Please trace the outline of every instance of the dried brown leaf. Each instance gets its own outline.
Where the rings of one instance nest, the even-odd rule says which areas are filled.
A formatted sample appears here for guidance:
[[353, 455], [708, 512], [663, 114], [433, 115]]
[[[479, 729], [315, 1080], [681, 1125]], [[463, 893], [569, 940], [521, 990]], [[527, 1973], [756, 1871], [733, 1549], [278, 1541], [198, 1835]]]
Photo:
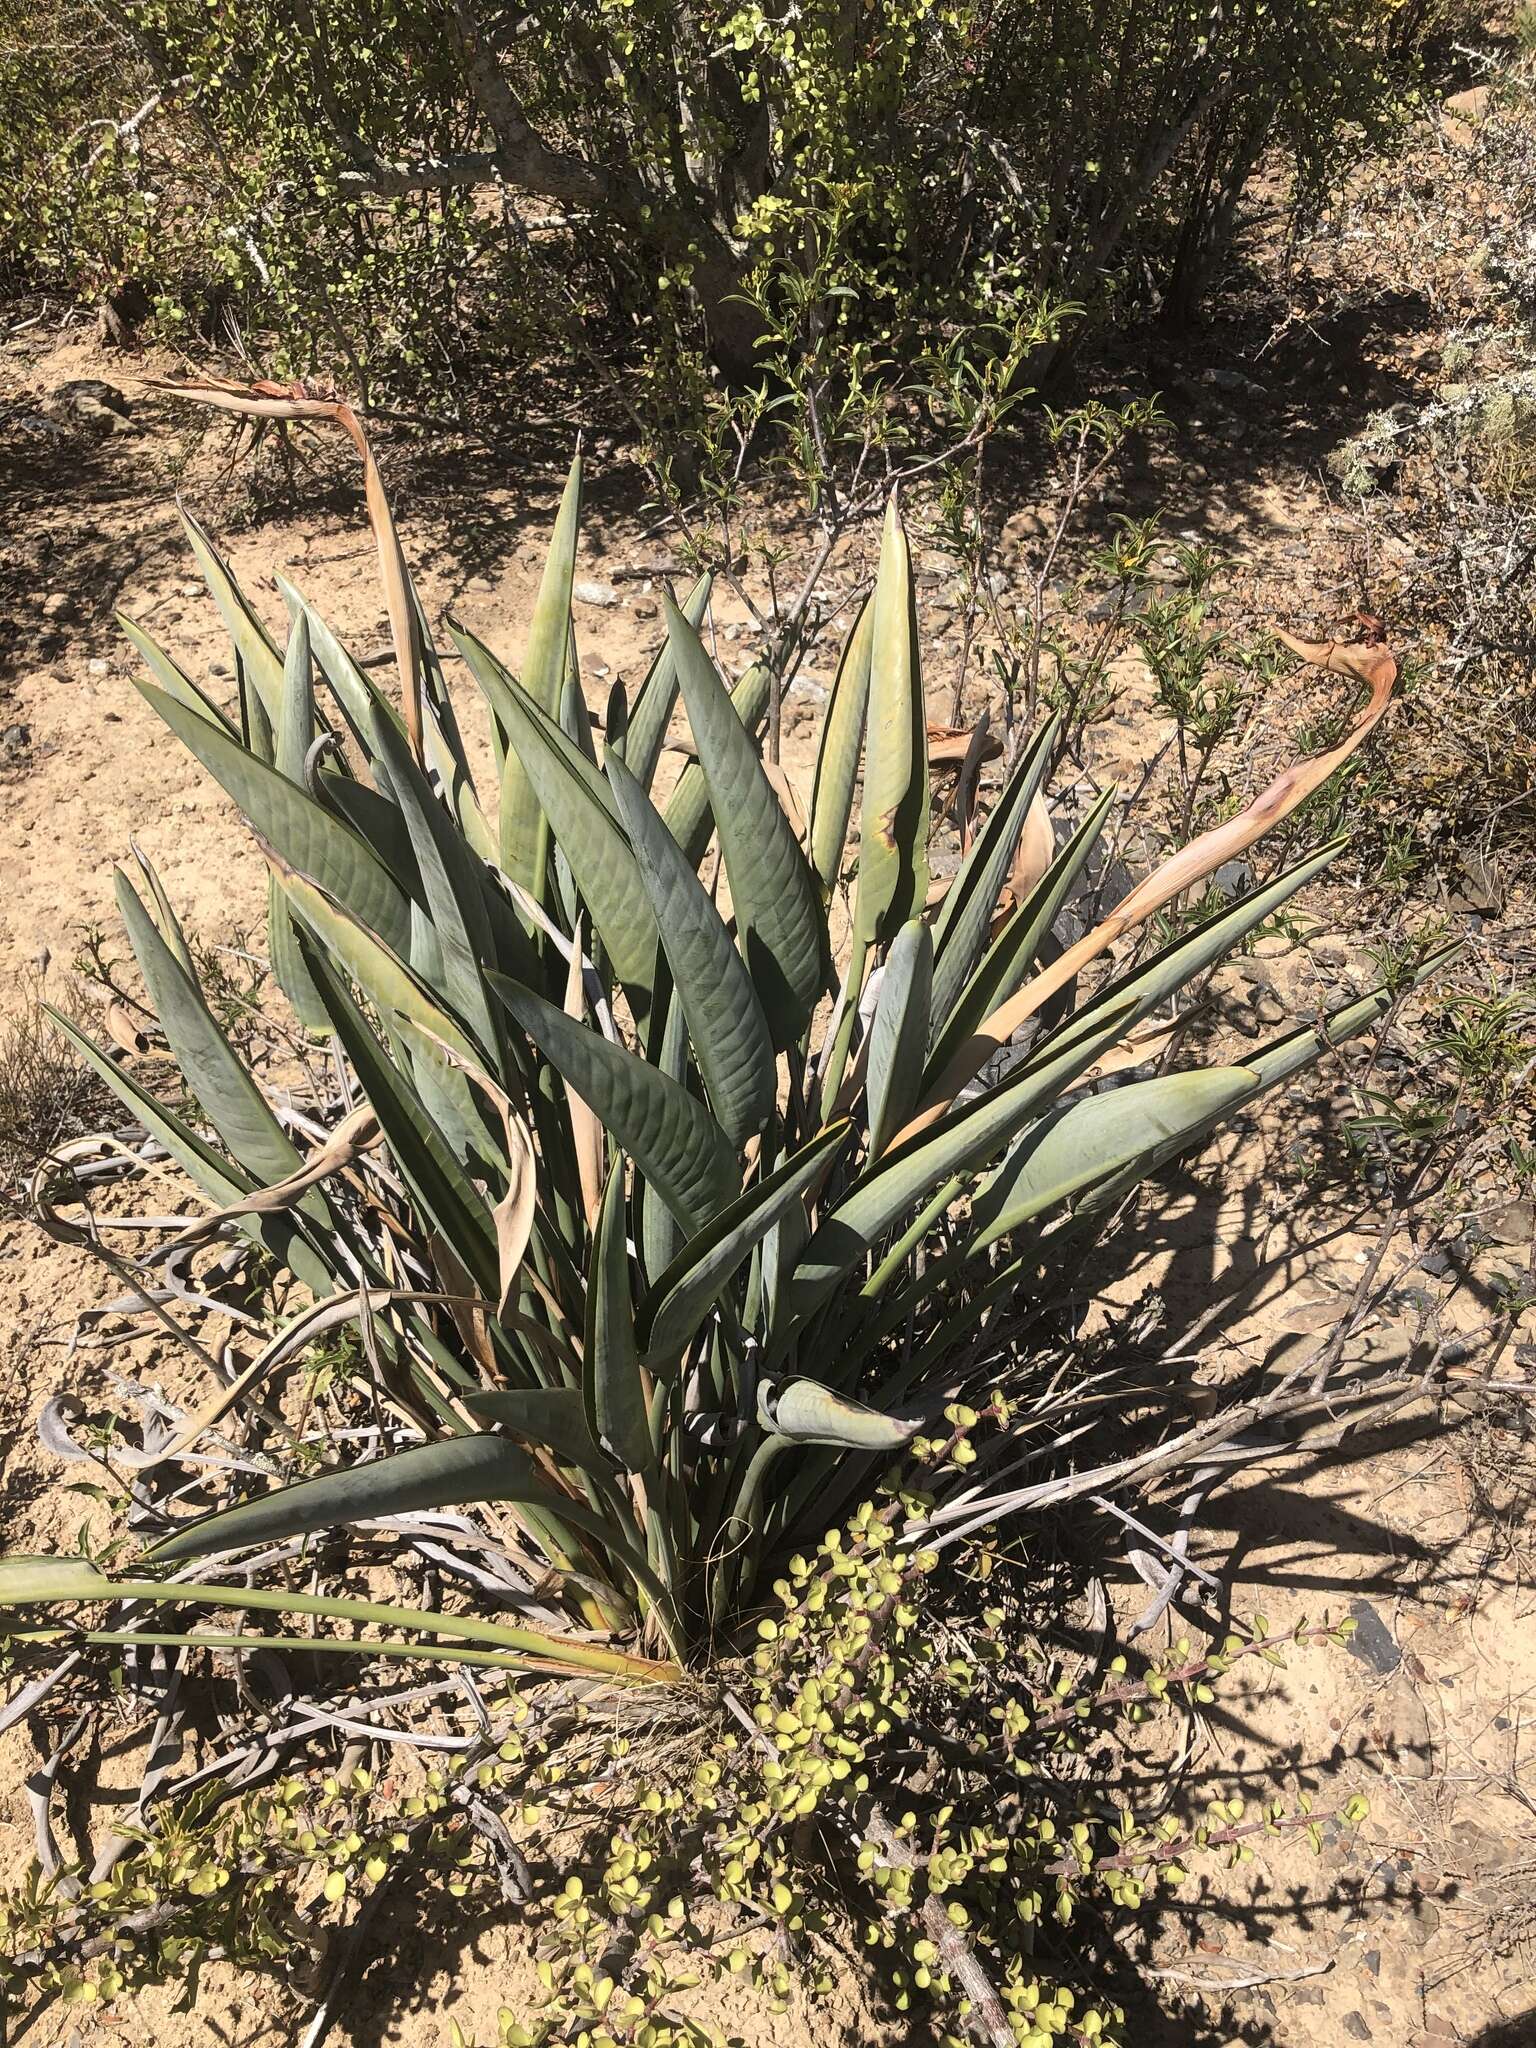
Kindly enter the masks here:
[[379, 1127], [373, 1109], [363, 1104], [340, 1122], [323, 1143], [312, 1150], [295, 1172], [264, 1188], [255, 1190], [240, 1200], [195, 1219], [170, 1242], [169, 1249], [181, 1250], [212, 1235], [225, 1223], [246, 1215], [271, 1215], [292, 1206], [311, 1186], [347, 1167], [380, 1142]]
[[1257, 794], [1239, 814], [1199, 836], [1156, 869], [1102, 921], [988, 1017], [957, 1052], [920, 1113], [897, 1135], [896, 1144], [918, 1133], [946, 1110], [958, 1092], [1041, 1006], [1126, 933], [1255, 843], [1301, 804], [1363, 743], [1386, 711], [1397, 677], [1397, 663], [1387, 648], [1361, 643], [1307, 642], [1279, 630], [1280, 641], [1306, 662], [1366, 683], [1370, 692], [1366, 705], [1337, 746], [1292, 764]]
[[104, 1022], [108, 1034], [119, 1047], [130, 1054], [142, 1054], [150, 1050], [150, 1040], [136, 1022], [125, 1004], [115, 999], [107, 1004], [104, 1014]]
[[358, 416], [347, 403], [313, 397], [298, 383], [283, 385], [262, 379], [243, 385], [215, 377], [191, 380], [147, 379], [146, 383], [173, 396], [218, 410], [262, 419], [328, 421], [344, 430], [363, 462], [366, 504], [375, 538], [402, 695], [402, 706], [411, 750], [419, 765], [425, 766], [422, 726], [422, 655], [418, 619], [411, 599], [409, 575], [374, 457]]
[[1023, 902], [1043, 878], [1055, 854], [1055, 839], [1048, 806], [1043, 791], [1037, 791], [1028, 809], [1010, 873], [1010, 886], [1016, 902]]
[[[603, 1188], [603, 1132], [598, 1118], [583, 1096], [567, 1081], [564, 1088], [571, 1121], [583, 1210], [589, 1227], [594, 1223], [601, 1200]], [[582, 922], [578, 916], [572, 943], [564, 1004], [565, 1014], [580, 1023], [585, 1017]]]
[[[960, 769], [965, 763], [972, 747], [976, 742], [976, 729], [929, 724], [926, 728], [929, 763], [933, 769]], [[983, 762], [996, 758], [1003, 752], [1002, 738], [984, 730], [988, 722], [984, 718], [981, 758]]]

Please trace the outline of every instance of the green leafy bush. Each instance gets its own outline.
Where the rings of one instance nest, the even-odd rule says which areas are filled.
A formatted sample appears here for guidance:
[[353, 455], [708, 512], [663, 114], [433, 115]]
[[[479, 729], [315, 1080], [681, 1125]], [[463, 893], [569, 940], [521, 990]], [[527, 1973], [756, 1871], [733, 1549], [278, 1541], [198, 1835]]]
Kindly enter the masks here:
[[[998, 8], [888, 0], [870, 15], [835, 6], [541, 4], [513, 13], [477, 0], [378, 9], [263, 0], [234, 14], [179, 0], [132, 0], [117, 30], [130, 44], [123, 105], [89, 73], [85, 10], [76, 34], [39, 38], [30, 0], [11, 0], [13, 76], [27, 87], [19, 150], [37, 203], [15, 209], [8, 234], [44, 274], [87, 286], [112, 273], [136, 278], [169, 321], [215, 297], [250, 332], [275, 335], [274, 369], [342, 365], [363, 397], [432, 377], [487, 336], [528, 358], [577, 334], [605, 362], [640, 352], [662, 364], [707, 343], [733, 376], [749, 373], [774, 308], [761, 302], [764, 275], [813, 277], [833, 252], [837, 275], [819, 316], [832, 327], [910, 352], [1042, 300], [1104, 312], [1153, 299], [1190, 309], [1227, 244], [1241, 194], [1265, 151], [1277, 151], [1303, 203], [1392, 122], [1409, 84], [1424, 16], [1375, 0], [1282, 0], [1255, 16], [1100, 0]], [[101, 124], [84, 145], [35, 114], [85, 98]]]
[[447, 75], [421, 67], [421, 50], [401, 51], [398, 64], [367, 38], [387, 31], [376, 9], [299, 11], [258, 24], [265, 40], [206, 10], [98, 9], [81, 0], [39, 10], [31, 0], [0, 0], [0, 77], [8, 112], [0, 128], [0, 271], [14, 289], [43, 288], [107, 307], [109, 336], [125, 340], [148, 320], [162, 338], [187, 345], [243, 345], [250, 332], [272, 370], [289, 374], [323, 365], [372, 399], [444, 382], [484, 350], [528, 360], [548, 346], [548, 322], [531, 321], [524, 244], [469, 191], [428, 189], [388, 196], [353, 192], [341, 178], [340, 145], [315, 120], [316, 107], [288, 93], [302, 55], [300, 20], [309, 22], [315, 65], [349, 67], [359, 84], [356, 111], [365, 136], [419, 134], [451, 149], [456, 130]]

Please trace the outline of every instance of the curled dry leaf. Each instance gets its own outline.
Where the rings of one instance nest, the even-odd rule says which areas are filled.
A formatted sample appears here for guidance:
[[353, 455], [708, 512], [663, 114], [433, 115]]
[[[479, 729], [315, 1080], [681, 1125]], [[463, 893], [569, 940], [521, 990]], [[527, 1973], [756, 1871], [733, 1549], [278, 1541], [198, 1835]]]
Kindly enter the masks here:
[[1130, 1068], [1142, 1065], [1167, 1051], [1202, 1005], [1197, 1004], [1172, 1021], [1157, 1022], [1142, 1026], [1119, 1041], [1085, 1072], [1083, 1084], [1103, 1079]]
[[998, 750], [990, 747], [990, 718], [985, 710], [970, 734], [968, 746], [957, 775], [949, 803], [961, 839], [962, 853], [968, 854], [971, 846], [981, 766]]
[[500, 1290], [497, 1315], [509, 1315], [516, 1292], [516, 1284], [533, 1227], [537, 1197], [537, 1167], [532, 1135], [526, 1120], [501, 1085], [473, 1060], [422, 1023], [411, 1022], [410, 1029], [433, 1044], [449, 1064], [461, 1071], [495, 1105], [503, 1124], [508, 1166], [508, 1186], [492, 1211], [497, 1235]]
[[[976, 739], [975, 729], [928, 724], [926, 729], [929, 763], [936, 770], [958, 770], [964, 765]], [[983, 720], [980, 759], [983, 763], [998, 757], [1004, 748], [1001, 737], [985, 730], [987, 721]]]
[[1010, 873], [1010, 885], [1015, 902], [1023, 902], [1043, 878], [1055, 854], [1055, 837], [1048, 806], [1042, 791], [1037, 791], [1028, 808]]
[[292, 1206], [305, 1191], [330, 1175], [347, 1167], [379, 1143], [381, 1135], [375, 1113], [365, 1104], [350, 1113], [292, 1174], [235, 1202], [193, 1220], [167, 1247], [170, 1251], [180, 1251], [211, 1236], [226, 1223], [247, 1215], [270, 1215]]
[[121, 1049], [130, 1054], [142, 1054], [150, 1051], [150, 1040], [144, 1031], [139, 1027], [125, 1004], [114, 999], [106, 1007], [104, 1014], [105, 1028], [112, 1039]]
[[807, 836], [807, 823], [803, 806], [794, 784], [781, 765], [764, 759], [762, 763], [764, 773], [778, 798], [798, 841], [804, 846]]
[[[131, 1444], [119, 1434], [114, 1441], [112, 1462], [141, 1472], [179, 1459], [278, 1368], [332, 1330], [388, 1304], [484, 1308], [474, 1295], [454, 1296], [433, 1290], [356, 1290], [315, 1303], [245, 1363], [226, 1349], [224, 1364], [234, 1369], [234, 1377], [218, 1386], [206, 1402], [197, 1408], [163, 1445], [152, 1451]], [[54, 1397], [39, 1417], [39, 1437], [46, 1447], [65, 1459], [96, 1458], [95, 1449], [79, 1449], [67, 1425], [85, 1411], [82, 1403], [70, 1394]]]
[[923, 1107], [893, 1142], [900, 1144], [933, 1122], [986, 1063], [1042, 1005], [1131, 929], [1253, 845], [1301, 804], [1363, 743], [1386, 711], [1397, 677], [1397, 663], [1387, 648], [1361, 643], [1309, 642], [1277, 630], [1277, 638], [1304, 661], [1367, 684], [1370, 694], [1365, 706], [1337, 746], [1292, 764], [1255, 796], [1237, 815], [1199, 836], [1160, 865], [1103, 920], [991, 1014], [959, 1048]]

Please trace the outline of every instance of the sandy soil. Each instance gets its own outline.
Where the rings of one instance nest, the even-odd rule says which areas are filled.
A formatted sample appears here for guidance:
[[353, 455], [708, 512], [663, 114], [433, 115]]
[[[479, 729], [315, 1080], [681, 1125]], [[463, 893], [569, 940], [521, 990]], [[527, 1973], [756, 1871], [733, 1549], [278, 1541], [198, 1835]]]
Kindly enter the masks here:
[[[1278, 2048], [1536, 2041], [1536, 1959], [1524, 1945], [1525, 1869], [1536, 1850], [1527, 1762], [1536, 1659], [1522, 1532], [1529, 1447], [1487, 1421], [1447, 1438], [1424, 1416], [1320, 1469], [1258, 1468], [1204, 1516], [1196, 1556], [1227, 1579], [1237, 1613], [1263, 1608], [1273, 1624], [1352, 1611], [1362, 1626], [1350, 1653], [1309, 1651], [1220, 1699], [1193, 1768], [1254, 1797], [1268, 1789], [1367, 1790], [1373, 1818], [1356, 1840], [1331, 1840], [1321, 1862], [1281, 1844], [1256, 1864], [1208, 1878], [1155, 1942], [1165, 2019], [1145, 2018], [1147, 2040], [1276, 2043]], [[262, 874], [231, 832], [224, 800], [139, 701], [112, 609], [141, 618], [182, 663], [230, 695], [212, 615], [179, 536], [170, 478], [188, 456], [183, 422], [146, 400], [123, 432], [29, 425], [68, 380], [101, 375], [126, 388], [128, 366], [66, 336], [15, 339], [1, 351], [13, 509], [0, 570], [7, 599], [0, 736], [0, 984], [16, 991], [43, 956], [67, 964], [80, 920], [111, 924], [111, 868], [138, 842], [201, 939], [228, 943], [260, 925]], [[1225, 1198], [1216, 1156], [1184, 1175], [1128, 1286], [1164, 1294], [1171, 1348], [1196, 1326], [1213, 1362], [1254, 1363], [1330, 1324], [1375, 1240], [1376, 1221], [1353, 1183], [1306, 1179], [1291, 1150], [1327, 1128], [1327, 1083], [1226, 1141], [1242, 1154], [1241, 1196]], [[519, 649], [563, 460], [557, 448], [527, 448], [438, 470], [417, 462], [396, 506], [432, 617], [450, 608], [505, 652]], [[35, 1443], [38, 1399], [62, 1379], [102, 1394], [109, 1362], [87, 1350], [65, 1367], [60, 1343], [76, 1310], [114, 1290], [93, 1263], [19, 1222], [0, 1222], [0, 1450], [8, 1549], [48, 1548], [98, 1512]], [[530, 1981], [518, 1928], [489, 1920], [384, 1926], [337, 2022], [336, 2040], [437, 2048], [451, 2016], [481, 2041]], [[1316, 547], [1329, 507], [1303, 463], [1275, 472], [1239, 452], [1218, 476], [1189, 457], [1219, 399], [1190, 400], [1168, 485], [1191, 522], [1245, 555], [1291, 618], [1315, 617], [1331, 571]], [[283, 518], [213, 520], [240, 580], [274, 621], [282, 612], [270, 572], [292, 576], [356, 648], [387, 644], [367, 540], [350, 489], [322, 487]], [[121, 2009], [104, 2032], [51, 2014], [33, 2039], [150, 2042], [173, 2030], [195, 2048], [296, 2039], [293, 1998], [211, 1969], [191, 2015], [157, 1994]], [[867, 2043], [893, 2036], [850, 1972], [836, 1993], [777, 2019], [734, 1996], [715, 2019], [751, 2043]], [[618, 584], [618, 602], [577, 608], [588, 699], [599, 706], [611, 675], [638, 680], [657, 638], [654, 598], [639, 580]], [[663, 560], [617, 458], [594, 462], [585, 572]], [[20, 1730], [0, 1740], [0, 1868], [18, 1868], [33, 1846], [21, 1780], [36, 1756]], [[1475, 1261], [1436, 1288], [1449, 1327], [1483, 1320], [1485, 1274]], [[792, 705], [786, 767], [806, 788], [814, 689]], [[109, 1364], [150, 1378], [182, 1368], [148, 1342]], [[1118, 1557], [1104, 1562], [1117, 1608], [1133, 1615], [1144, 1597]], [[1104, 745], [1133, 761], [1147, 736], [1134, 720], [1108, 733]], [[747, 658], [728, 601], [715, 619], [729, 665]], [[1371, 1340], [1412, 1349], [1407, 1308]], [[1364, 362], [1340, 416], [1360, 404], [1381, 363]], [[931, 680], [936, 709], [948, 696], [943, 634]], [[205, 456], [191, 466], [216, 501]], [[1224, 1996], [1225, 1978], [1260, 1980]]]

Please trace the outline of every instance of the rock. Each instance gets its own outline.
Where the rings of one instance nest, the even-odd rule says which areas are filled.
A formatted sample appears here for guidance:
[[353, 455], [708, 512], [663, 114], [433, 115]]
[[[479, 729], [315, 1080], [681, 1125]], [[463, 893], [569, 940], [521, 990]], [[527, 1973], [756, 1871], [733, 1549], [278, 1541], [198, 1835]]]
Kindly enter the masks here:
[[66, 381], [57, 387], [43, 403], [47, 412], [98, 432], [122, 431], [132, 426], [131, 405], [120, 390], [100, 378], [81, 378]]
[[71, 597], [66, 592], [53, 592], [44, 597], [41, 604], [42, 615], [46, 618], [55, 620], [67, 617], [73, 608]]
[[1373, 2030], [1360, 2012], [1356, 2011], [1343, 2015], [1341, 2023], [1343, 2031], [1354, 2039], [1366, 2041], [1374, 2038]]
[[87, 673], [94, 677], [104, 677], [110, 673], [110, 665], [107, 660], [99, 657], [90, 659], [87, 663]]
[[589, 579], [577, 579], [572, 586], [572, 595], [575, 600], [588, 605], [607, 608], [615, 606], [619, 601], [617, 591], [610, 585]]
[[1479, 121], [1486, 115], [1491, 91], [1487, 85], [1480, 85], [1449, 96], [1443, 103], [1444, 111], [1454, 118], [1469, 122]]
[[1407, 1913], [1408, 1930], [1412, 1938], [1422, 1945], [1428, 1943], [1439, 1930], [1441, 1923], [1441, 1912], [1434, 1902], [1421, 1894], [1416, 1894], [1407, 1901]]
[[15, 765], [25, 758], [31, 747], [31, 730], [25, 723], [15, 723], [0, 731], [0, 764]]
[[658, 614], [658, 608], [655, 603], [647, 599], [641, 599], [635, 601], [632, 607], [633, 615], [640, 620], [654, 620]]
[[1495, 915], [1501, 914], [1505, 906], [1506, 891], [1500, 879], [1475, 852], [1463, 857], [1460, 864], [1462, 885], [1454, 900], [1455, 907], [1474, 912]]
[[1478, 129], [1486, 117], [1489, 95], [1487, 86], [1472, 88], [1450, 96], [1442, 103], [1441, 126], [1447, 140], [1456, 147], [1470, 149], [1476, 142]]
[[1401, 1652], [1376, 1610], [1368, 1600], [1358, 1598], [1351, 1603], [1349, 1611], [1356, 1624], [1355, 1631], [1349, 1640], [1349, 1651], [1381, 1675], [1389, 1674], [1397, 1669], [1401, 1661]]
[[1342, 1297], [1334, 1296], [1326, 1300], [1303, 1303], [1286, 1314], [1288, 1330], [1304, 1334], [1311, 1334], [1332, 1328], [1337, 1324], [1347, 1305]]
[[1052, 531], [1051, 522], [1037, 507], [1024, 507], [1008, 519], [1003, 530], [1003, 541], [1005, 546], [1010, 545], [1019, 546], [1044, 537]]
[[1529, 1200], [1511, 1202], [1491, 1214], [1485, 1221], [1485, 1229], [1495, 1243], [1503, 1245], [1528, 1245], [1536, 1234], [1536, 1206]]
[[[1427, 1711], [1406, 1671], [1397, 1671], [1374, 1693], [1365, 1722], [1365, 1736], [1358, 1762], [1393, 1779], [1431, 1777], [1435, 1769], [1434, 1742]], [[1420, 1905], [1431, 1911], [1412, 1872], [1412, 1864], [1403, 1864], [1403, 1878], [1396, 1886], [1399, 1897], [1417, 1913]]]

